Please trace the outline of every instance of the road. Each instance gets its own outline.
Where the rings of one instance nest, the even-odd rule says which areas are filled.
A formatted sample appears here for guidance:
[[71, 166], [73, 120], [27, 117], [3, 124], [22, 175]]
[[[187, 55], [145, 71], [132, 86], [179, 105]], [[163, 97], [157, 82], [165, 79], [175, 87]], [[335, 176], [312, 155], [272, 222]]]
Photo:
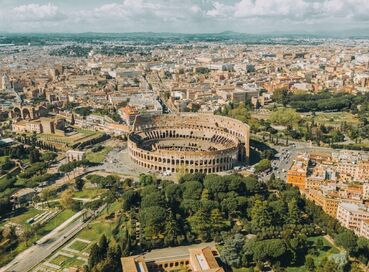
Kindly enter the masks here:
[[294, 161], [298, 155], [307, 152], [332, 152], [335, 150], [331, 148], [314, 146], [308, 143], [301, 143], [297, 142], [292, 145], [286, 147], [276, 146], [271, 146], [278, 151], [279, 159], [272, 161], [273, 170], [270, 174], [258, 177], [264, 181], [268, 181], [272, 173], [274, 173], [275, 177], [285, 181], [287, 177], [287, 172], [291, 167]]
[[1, 268], [0, 272], [23, 272], [28, 271], [41, 262], [46, 258], [53, 252], [66, 243], [70, 239], [86, 226], [90, 221], [83, 222], [82, 213], [77, 219], [71, 220], [73, 222], [67, 222], [67, 221], [42, 238], [37, 242], [38, 244], [32, 246], [16, 256], [9, 264]]

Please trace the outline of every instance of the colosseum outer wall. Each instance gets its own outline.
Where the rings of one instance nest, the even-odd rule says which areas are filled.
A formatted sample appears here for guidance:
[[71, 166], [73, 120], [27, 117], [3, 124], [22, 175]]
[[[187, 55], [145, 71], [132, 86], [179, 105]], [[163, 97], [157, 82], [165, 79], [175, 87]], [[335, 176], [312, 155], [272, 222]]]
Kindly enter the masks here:
[[129, 136], [128, 145], [130, 158], [136, 163], [141, 166], [154, 171], [167, 171], [174, 172], [183, 171], [191, 173], [201, 172], [202, 173], [215, 173], [232, 169], [235, 164], [243, 163], [247, 163], [250, 155], [249, 138], [249, 126], [237, 120], [231, 118], [210, 114], [180, 113], [182, 114], [175, 114], [151, 116], [138, 116], [133, 126], [133, 130]]

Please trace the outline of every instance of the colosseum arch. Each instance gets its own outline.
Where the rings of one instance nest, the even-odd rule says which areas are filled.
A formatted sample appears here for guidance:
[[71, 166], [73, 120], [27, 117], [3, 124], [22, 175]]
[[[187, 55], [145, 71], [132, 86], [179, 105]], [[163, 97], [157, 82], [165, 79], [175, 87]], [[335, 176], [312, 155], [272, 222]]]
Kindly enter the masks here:
[[20, 108], [16, 107], [15, 107], [11, 113], [11, 116], [14, 118], [22, 118], [22, 112]]
[[23, 108], [22, 111], [22, 119], [28, 119], [26, 120], [34, 119], [32, 118], [33, 114], [31, 116], [31, 113], [29, 109], [27, 108]]
[[247, 163], [249, 158], [249, 126], [237, 120], [231, 118], [210, 114], [180, 113], [182, 114], [174, 114], [151, 116], [138, 116], [135, 121], [133, 129], [128, 138], [129, 153], [132, 160], [137, 163], [147, 168], [162, 171], [163, 169], [175, 172], [181, 171], [190, 172], [212, 173], [229, 170], [236, 164], [243, 163]]

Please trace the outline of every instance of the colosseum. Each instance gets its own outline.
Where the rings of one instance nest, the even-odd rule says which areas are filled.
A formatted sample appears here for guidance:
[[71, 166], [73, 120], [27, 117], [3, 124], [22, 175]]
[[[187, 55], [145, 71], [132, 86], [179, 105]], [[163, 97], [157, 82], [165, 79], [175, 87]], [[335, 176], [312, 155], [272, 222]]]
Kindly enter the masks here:
[[155, 171], [175, 173], [181, 171], [189, 173], [214, 173], [229, 170], [233, 168], [235, 164], [243, 163], [247, 163], [250, 155], [249, 138], [249, 126], [237, 120], [231, 118], [210, 114], [184, 113], [174, 114], [150, 116], [137, 116], [131, 133], [128, 138], [128, 146], [130, 158], [137, 164], [145, 168]]

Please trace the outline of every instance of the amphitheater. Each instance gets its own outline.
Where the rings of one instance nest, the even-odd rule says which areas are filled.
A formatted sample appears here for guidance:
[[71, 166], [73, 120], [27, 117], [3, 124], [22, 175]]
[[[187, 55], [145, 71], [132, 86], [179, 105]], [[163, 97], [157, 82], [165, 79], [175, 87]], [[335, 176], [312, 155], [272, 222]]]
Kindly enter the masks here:
[[230, 118], [211, 114], [181, 113], [179, 114], [173, 114], [150, 116], [137, 116], [130, 134], [128, 138], [128, 146], [130, 158], [137, 164], [145, 168], [155, 171], [166, 172], [209, 173], [213, 173], [230, 170], [237, 164], [247, 163], [250, 155], [249, 140], [249, 126], [237, 120]]

